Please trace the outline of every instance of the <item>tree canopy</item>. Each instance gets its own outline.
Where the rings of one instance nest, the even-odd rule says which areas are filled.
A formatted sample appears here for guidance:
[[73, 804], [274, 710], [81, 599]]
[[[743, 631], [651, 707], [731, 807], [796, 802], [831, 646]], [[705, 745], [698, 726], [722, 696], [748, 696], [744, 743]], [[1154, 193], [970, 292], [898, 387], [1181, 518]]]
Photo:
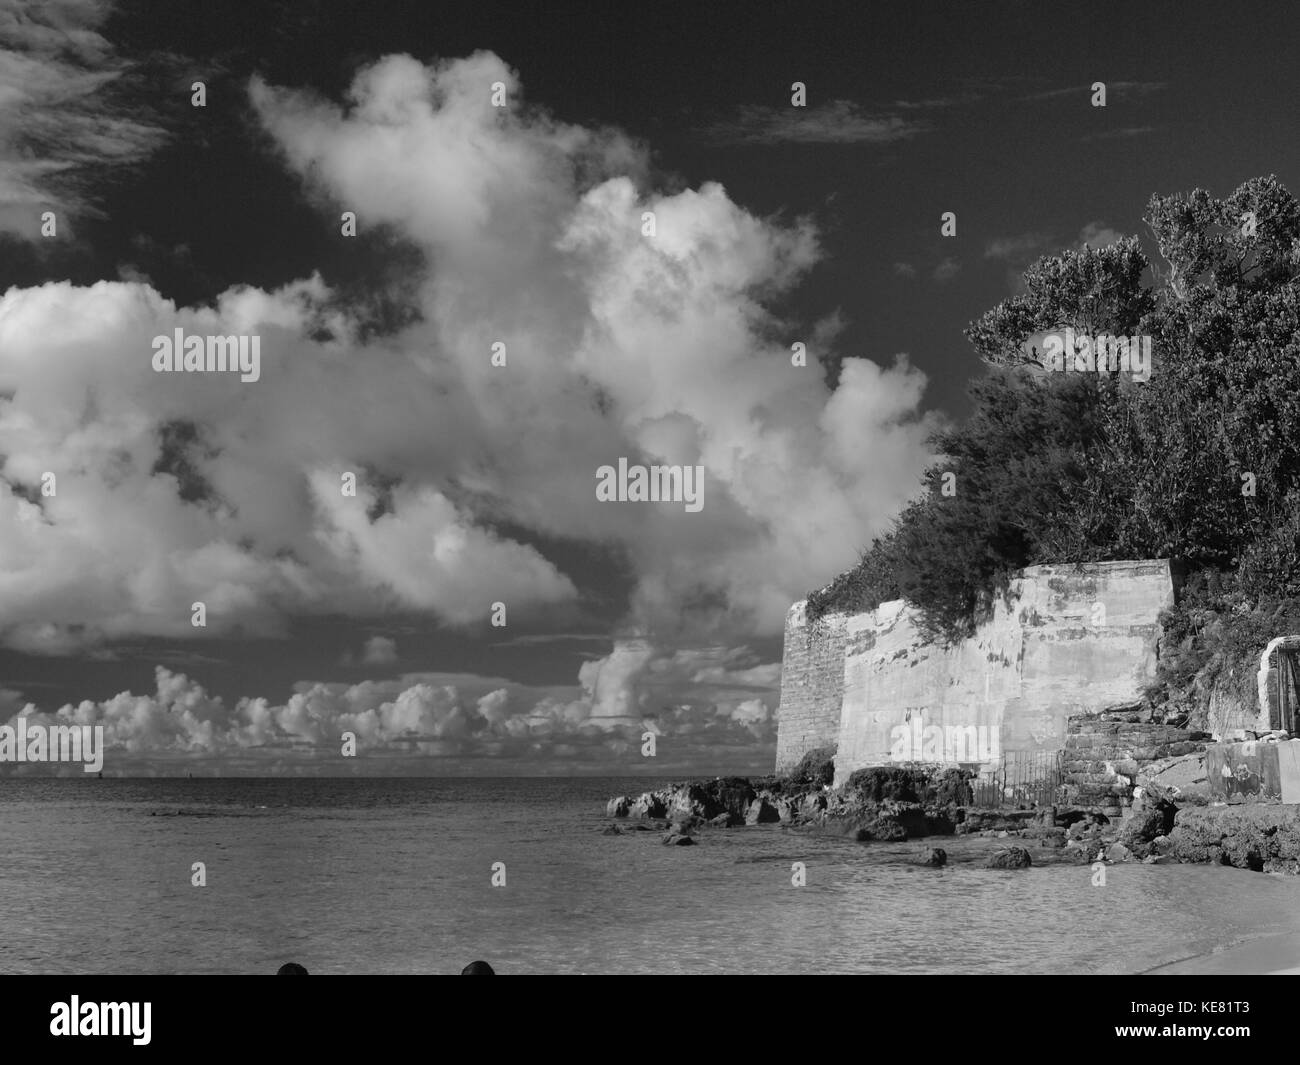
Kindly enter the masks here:
[[[1023, 289], [973, 322], [965, 334], [989, 370], [971, 386], [973, 413], [962, 425], [939, 432], [931, 441], [943, 458], [924, 473], [923, 489], [855, 567], [809, 600], [809, 612], [867, 608], [900, 596], [915, 606], [928, 636], [951, 640], [968, 634], [1014, 571], [1031, 564], [1169, 557], [1223, 575], [1244, 600], [1300, 594], [1300, 204], [1273, 176], [1251, 179], [1220, 201], [1204, 190], [1150, 199], [1144, 219], [1160, 259], [1150, 262], [1135, 235], [1109, 246], [1045, 256], [1026, 270]], [[1111, 372], [1046, 373], [1023, 354], [1027, 337], [1069, 325], [1081, 334], [1150, 337], [1153, 370], [1145, 383]]]

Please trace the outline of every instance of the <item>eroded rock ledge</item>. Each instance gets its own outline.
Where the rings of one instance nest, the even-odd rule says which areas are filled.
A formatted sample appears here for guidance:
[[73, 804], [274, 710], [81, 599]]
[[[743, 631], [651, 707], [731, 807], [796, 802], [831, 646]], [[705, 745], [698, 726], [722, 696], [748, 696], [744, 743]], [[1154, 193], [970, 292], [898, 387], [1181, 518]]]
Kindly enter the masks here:
[[[1172, 799], [1180, 790], [1154, 785], [1137, 793], [1128, 820], [1112, 819], [1094, 809], [1060, 806], [1025, 809], [982, 809], [968, 805], [971, 775], [966, 770], [917, 767], [880, 767], [858, 771], [838, 790], [815, 780], [792, 781], [788, 778], [721, 778], [684, 782], [634, 796], [617, 796], [607, 803], [606, 816], [637, 829], [659, 828], [667, 845], [695, 842], [697, 833], [768, 824], [790, 829], [843, 835], [861, 842], [896, 842], [942, 836], [993, 839], [1006, 849], [988, 860], [992, 868], [1019, 868], [1056, 862], [1120, 861], [1214, 863], [1267, 872], [1300, 873], [1300, 807], [1265, 803], [1211, 807], [1201, 795], [1180, 808]], [[931, 855], [921, 864], [943, 864]]]

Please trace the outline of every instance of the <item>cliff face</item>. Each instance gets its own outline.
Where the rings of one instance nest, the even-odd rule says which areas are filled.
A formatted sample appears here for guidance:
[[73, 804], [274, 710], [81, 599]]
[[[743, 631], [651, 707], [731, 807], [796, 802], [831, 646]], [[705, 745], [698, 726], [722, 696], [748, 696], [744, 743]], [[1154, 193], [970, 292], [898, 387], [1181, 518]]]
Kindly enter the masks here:
[[1136, 699], [1154, 672], [1160, 630], [1157, 616], [1173, 602], [1173, 579], [1165, 560], [1029, 567], [1012, 582], [1010, 605], [999, 602], [992, 617], [971, 638], [947, 649], [924, 642], [903, 603], [890, 603], [860, 615], [833, 615], [807, 623], [800, 603], [787, 616], [777, 768], [786, 771], [811, 747], [836, 743], [836, 784], [842, 783], [854, 769], [900, 761], [987, 763], [1005, 752], [1061, 750], [1065, 745], [1065, 717]]

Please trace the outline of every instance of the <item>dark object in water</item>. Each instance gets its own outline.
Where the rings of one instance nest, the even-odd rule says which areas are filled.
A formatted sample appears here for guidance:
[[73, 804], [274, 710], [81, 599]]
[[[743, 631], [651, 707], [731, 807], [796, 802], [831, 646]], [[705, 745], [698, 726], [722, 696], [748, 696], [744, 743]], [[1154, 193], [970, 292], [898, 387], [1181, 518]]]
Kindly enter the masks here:
[[277, 975], [308, 975], [308, 971], [301, 964], [289, 962], [282, 965], [278, 970]]
[[462, 970], [461, 975], [496, 975], [491, 966], [486, 961], [477, 960], [468, 965]]

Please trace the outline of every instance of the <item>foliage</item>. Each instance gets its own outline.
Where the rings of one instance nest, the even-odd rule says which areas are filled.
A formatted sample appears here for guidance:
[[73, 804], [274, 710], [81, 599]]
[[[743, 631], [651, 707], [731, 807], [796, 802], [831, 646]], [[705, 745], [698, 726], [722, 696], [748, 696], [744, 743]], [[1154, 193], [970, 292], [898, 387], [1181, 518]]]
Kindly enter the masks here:
[[[1149, 264], [1135, 236], [1106, 247], [1045, 256], [1025, 272], [1025, 291], [1004, 301], [971, 325], [966, 334], [991, 371], [972, 385], [973, 413], [963, 426], [941, 432], [931, 441], [944, 458], [924, 474], [925, 490], [864, 553], [859, 565], [809, 600], [809, 613], [866, 608], [899, 596], [915, 607], [924, 633], [950, 641], [968, 633], [1013, 572], [1026, 565], [1145, 558], [1183, 559], [1200, 578], [1183, 614], [1171, 620], [1181, 650], [1170, 660], [1167, 679], [1230, 668], [1266, 627], [1283, 624], [1300, 600], [1300, 205], [1274, 177], [1250, 179], [1222, 201], [1203, 190], [1151, 199], [1145, 220], [1165, 266]], [[1084, 333], [1151, 337], [1153, 363], [1150, 380], [1136, 383], [1109, 373], [1044, 373], [1021, 353], [1029, 335], [1065, 325]], [[1148, 268], [1156, 284], [1143, 287]]]

